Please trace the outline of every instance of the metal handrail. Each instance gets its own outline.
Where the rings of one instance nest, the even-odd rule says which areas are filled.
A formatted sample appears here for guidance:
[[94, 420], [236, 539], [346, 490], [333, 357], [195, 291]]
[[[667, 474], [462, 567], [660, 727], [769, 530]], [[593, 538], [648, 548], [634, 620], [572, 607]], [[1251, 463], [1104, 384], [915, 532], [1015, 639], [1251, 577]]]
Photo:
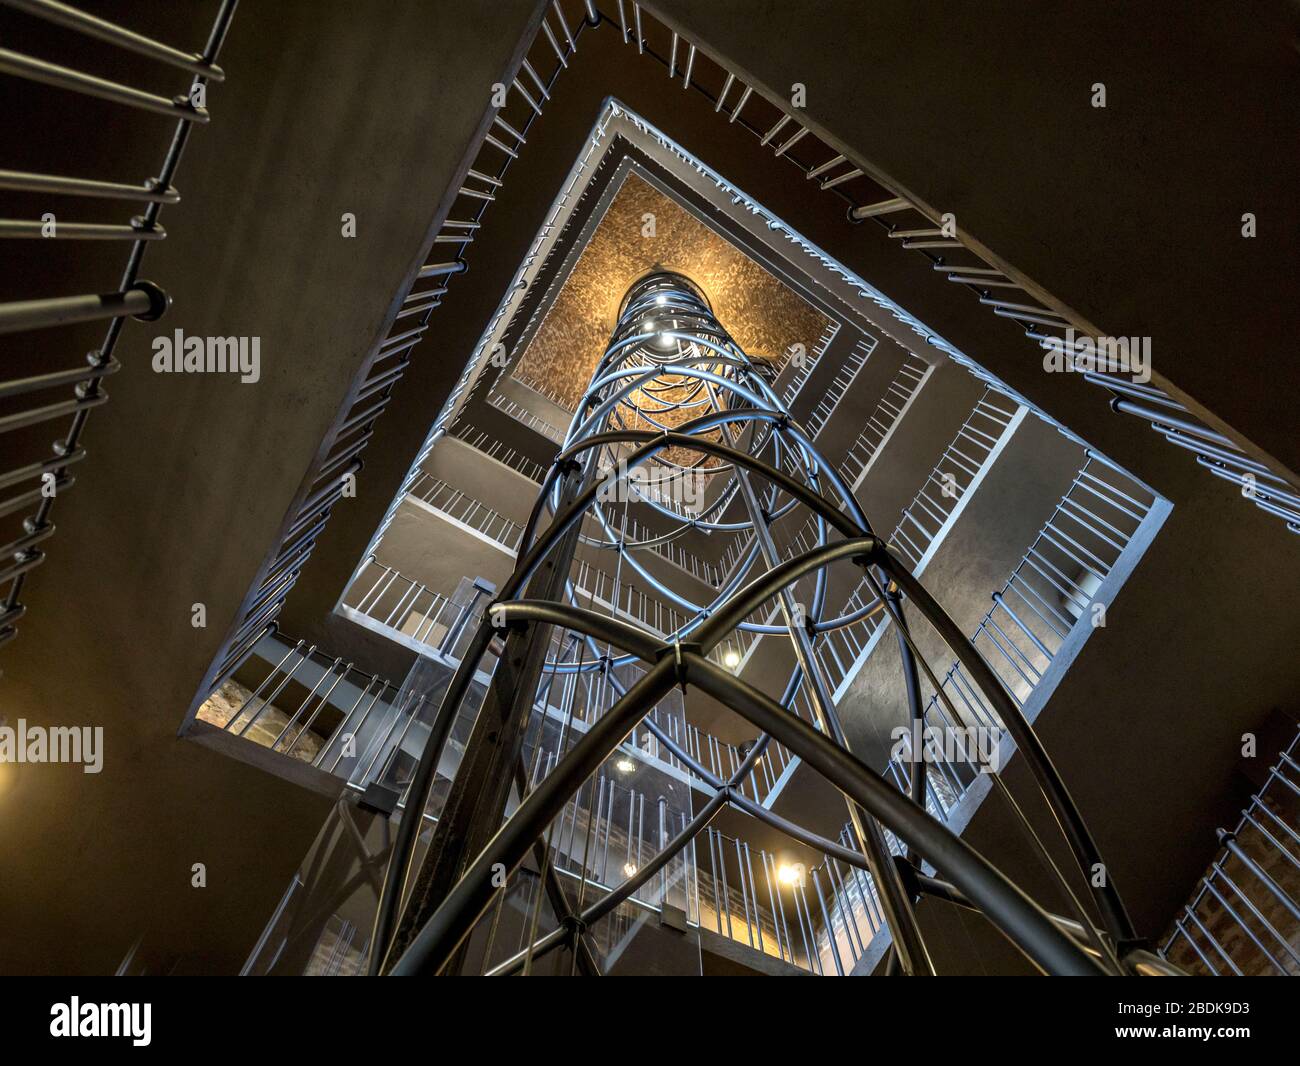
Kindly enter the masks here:
[[1300, 794], [1300, 725], [1268, 771], [1262, 785], [1253, 793], [1233, 831], [1218, 831], [1222, 848], [1177, 918], [1159, 954], [1166, 959], [1176, 956], [1181, 965], [1212, 976], [1270, 974], [1300, 977], [1300, 824], [1293, 816]]

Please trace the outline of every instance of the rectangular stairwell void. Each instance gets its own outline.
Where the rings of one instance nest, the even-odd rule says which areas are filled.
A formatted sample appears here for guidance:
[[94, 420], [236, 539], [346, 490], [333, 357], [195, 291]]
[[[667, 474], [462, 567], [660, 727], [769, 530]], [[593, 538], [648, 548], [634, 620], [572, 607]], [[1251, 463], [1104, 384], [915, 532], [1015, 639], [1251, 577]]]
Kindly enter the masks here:
[[[413, 770], [458, 657], [516, 563], [539, 484], [594, 406], [576, 407], [610, 333], [608, 300], [636, 277], [593, 283], [592, 248], [607, 270], [667, 269], [632, 238], [611, 231], [631, 203], [659, 205], [663, 218], [737, 250], [712, 277], [707, 256], [694, 267], [743, 329], [781, 341], [753, 356], [794, 420], [911, 572], [942, 591], [945, 608], [1032, 719], [1085, 638], [1093, 607], [1108, 603], [1164, 516], [1156, 496], [1043, 416], [963, 353], [618, 100], [608, 99], [466, 363], [336, 607], [341, 617], [419, 657], [404, 682], [353, 676], [360, 666], [267, 632], [235, 668], [235, 684], [199, 716], [343, 784], [375, 822], [352, 833], [338, 819], [325, 830], [303, 871], [337, 848], [340, 833], [366, 842], [341, 868], [360, 873], [379, 825], [405, 810]], [[848, 973], [878, 957], [888, 943], [880, 886], [832, 854], [794, 853], [750, 813], [770, 810], [852, 850], [862, 845], [839, 814], [818, 811], [803, 762], [774, 740], [758, 759], [734, 714], [674, 691], [647, 710], [551, 824], [543, 845], [549, 860], [526, 865], [479, 936], [483, 969], [509, 965], [552, 876], [599, 894], [636, 875], [712, 800], [704, 774], [732, 782], [731, 808], [619, 909], [600, 941], [609, 968], [657, 965], [641, 949], [662, 939], [648, 930], [680, 910], [698, 957], [706, 933], [786, 967], [819, 974]], [[698, 604], [731, 594], [758, 552], [738, 518], [755, 513], [742, 491], [705, 497], [714, 511], [638, 496], [617, 519], [584, 517], [567, 575], [566, 600], [665, 642], [697, 625]], [[895, 634], [862, 586], [837, 575], [827, 586], [826, 614], [862, 617], [818, 637], [811, 651], [856, 754], [903, 787], [905, 762], [891, 750], [889, 708], [905, 704], [884, 676]], [[646, 672], [560, 627], [549, 640], [545, 686], [531, 704], [521, 772], [532, 788], [551, 777]], [[318, 889], [306, 875], [292, 885], [248, 972], [349, 972], [364, 959], [370, 908], [361, 891], [317, 929], [310, 958], [282, 959], [283, 923]], [[456, 714], [418, 830], [415, 863], [482, 725], [476, 717], [500, 667], [495, 644]], [[926, 719], [937, 727], [999, 726], [952, 661], [925, 683]], [[775, 636], [741, 629], [707, 653], [709, 662], [766, 689], [788, 663]], [[959, 830], [987, 789], [967, 765], [938, 764], [927, 775], [926, 808]], [[792, 302], [815, 324], [802, 348], [764, 325], [765, 305]], [[773, 552], [791, 558], [815, 545], [817, 524], [772, 517]], [[778, 280], [764, 300], [748, 306], [724, 285], [758, 270]], [[814, 722], [818, 697], [805, 678], [782, 698], [793, 715]], [[478, 170], [466, 197], [505, 198], [503, 179]], [[769, 602], [746, 619], [756, 629], [784, 625], [782, 612]], [[929, 633], [917, 637], [928, 661], [947, 654]], [[486, 227], [472, 230], [476, 253], [493, 238]], [[819, 596], [804, 578], [796, 609]], [[627, 544], [645, 544], [634, 565]], [[532, 936], [559, 930], [540, 921]], [[553, 338], [570, 328], [568, 349]], [[655, 254], [676, 255], [669, 240]]]

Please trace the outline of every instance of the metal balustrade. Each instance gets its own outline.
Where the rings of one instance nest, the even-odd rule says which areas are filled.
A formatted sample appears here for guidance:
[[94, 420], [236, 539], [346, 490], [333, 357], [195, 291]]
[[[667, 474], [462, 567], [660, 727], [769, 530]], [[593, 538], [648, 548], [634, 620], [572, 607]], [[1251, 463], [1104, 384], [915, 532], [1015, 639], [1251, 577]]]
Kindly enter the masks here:
[[[837, 687], [847, 678], [866, 649], [874, 633], [884, 622], [884, 611], [880, 610], [865, 616], [856, 624], [846, 626], [827, 632], [816, 646], [817, 655], [832, 682]], [[844, 604], [840, 614], [845, 616], [863, 611], [876, 603], [876, 597], [867, 585], [859, 585]]]
[[[688, 775], [694, 773], [694, 766], [700, 766], [720, 779], [732, 779], [743, 764], [752, 744], [740, 745], [722, 740], [687, 721], [683, 715], [660, 713], [657, 709], [646, 716], [655, 726], [638, 725], [629, 734], [626, 747]], [[753, 803], [764, 804], [795, 756], [783, 745], [773, 741], [752, 765], [748, 773], [737, 779], [733, 790]], [[674, 742], [694, 763], [683, 760], [668, 744]], [[632, 671], [628, 676], [634, 678], [641, 676], [641, 671]], [[806, 710], [800, 717], [808, 718]]]
[[510, 417], [558, 444], [563, 442], [565, 433], [564, 429], [551, 425], [547, 420], [515, 401], [498, 392], [490, 392], [485, 401]]
[[236, 0], [222, 0], [202, 51], [190, 53], [54, 0], [2, 0], [9, 7], [191, 75], [186, 91], [170, 98], [34, 56], [0, 47], [0, 74], [108, 101], [139, 113], [168, 116], [175, 121], [170, 143], [155, 176], [138, 183], [0, 169], [0, 188], [51, 196], [51, 207], [63, 197], [143, 203], [143, 213], [122, 224], [61, 220], [52, 210], [39, 220], [0, 219], [0, 239], [42, 239], [58, 250], [64, 241], [117, 240], [128, 242], [127, 261], [117, 290], [108, 293], [47, 297], [0, 304], [0, 334], [52, 328], [76, 323], [108, 320], [103, 339], [81, 365], [0, 381], [0, 400], [73, 388], [73, 398], [16, 409], [0, 417], [0, 435], [63, 419], [71, 420], [48, 458], [29, 456], [0, 473], [0, 490], [35, 483], [0, 501], [0, 516], [21, 515], [21, 532], [0, 545], [0, 591], [0, 644], [16, 637], [16, 623], [27, 610], [19, 599], [31, 572], [45, 562], [47, 552], [40, 547], [55, 531], [50, 515], [56, 498], [76, 483], [69, 469], [87, 456], [83, 440], [89, 412], [108, 401], [103, 380], [121, 369], [115, 353], [126, 316], [154, 322], [166, 311], [170, 299], [162, 288], [140, 276], [146, 246], [167, 237], [159, 219], [163, 206], [181, 201], [175, 181], [180, 160], [193, 128], [207, 123], [206, 88], [226, 77], [216, 62], [235, 11]]
[[422, 470], [406, 490], [408, 495], [420, 500], [464, 526], [474, 530], [513, 553], [517, 549], [523, 532], [522, 527], [464, 492]]
[[881, 446], [927, 379], [933, 368], [909, 352], [899, 369], [838, 467], [839, 474], [851, 487], [855, 487]]
[[[699, 557], [696, 553], [685, 548], [674, 539], [648, 546], [646, 550], [652, 551], [691, 576], [714, 588], [719, 587], [725, 579], [730, 559], [733, 563], [741, 555], [741, 548], [730, 548], [725, 550], [719, 563], [715, 564]], [[653, 541], [658, 535], [632, 514], [620, 515], [621, 532], [629, 541]]]
[[[814, 957], [818, 973], [825, 974], [831, 970], [840, 976], [852, 973], [856, 963], [867, 952], [874, 937], [885, 925], [880, 897], [869, 873], [827, 855], [809, 874], [824, 920], [817, 932], [817, 951]], [[851, 825], [845, 824], [837, 839], [842, 847], [855, 847], [855, 838]], [[899, 856], [903, 852], [891, 834], [888, 841], [892, 853]], [[904, 791], [907, 784], [897, 782]]]
[[476, 581], [462, 581], [454, 597], [449, 597], [428, 589], [424, 584], [402, 574], [393, 567], [381, 564], [371, 554], [360, 569], [342, 605], [442, 655], [453, 658], [457, 655], [456, 643], [473, 620], [480, 615], [492, 590], [490, 585]]
[[821, 918], [811, 910], [804, 883], [792, 868], [786, 867], [786, 879], [781, 879], [782, 865], [775, 854], [708, 826], [705, 841], [698, 849], [707, 857], [707, 865], [698, 865], [699, 926], [800, 968], [818, 973], [816, 922]]
[[1300, 488], [1279, 477], [1262, 464], [1250, 458], [1228, 438], [1209, 429], [1183, 406], [1154, 385], [1137, 383], [1115, 375], [1087, 372], [1082, 375], [1088, 382], [1106, 388], [1112, 394], [1111, 406], [1114, 411], [1145, 419], [1166, 441], [1193, 454], [1197, 463], [1214, 476], [1234, 484], [1245, 498], [1251, 500], [1263, 511], [1282, 519], [1288, 532], [1300, 534]]
[[817, 401], [805, 427], [814, 440], [828, 422], [850, 387], [876, 347], [877, 341], [872, 336], [855, 343], [853, 349], [837, 369], [835, 376], [823, 395]]
[[[710, 827], [698, 863], [699, 926], [817, 975], [847, 975], [884, 925], [881, 902], [869, 872], [827, 856], [811, 868], [782, 861], [778, 855]], [[844, 825], [837, 842], [849, 850], [857, 846], [851, 825]], [[902, 846], [891, 835], [889, 843], [893, 855], [903, 855]]]
[[[344, 600], [344, 606], [452, 661], [458, 661], [469, 630], [481, 614], [491, 590], [486, 586], [464, 583], [453, 600], [369, 556]], [[687, 617], [627, 584], [616, 591], [614, 578], [583, 560], [574, 565], [575, 590], [581, 599], [597, 609], [610, 609], [617, 594], [619, 613], [667, 635], [688, 622]], [[719, 740], [678, 716], [655, 714], [651, 717], [670, 738], [715, 774], [733, 774], [747, 754], [738, 745]], [[774, 742], [737, 788], [752, 801], [762, 803], [794, 756], [784, 746]], [[691, 768], [653, 734], [640, 727], [630, 733], [628, 747], [685, 773]], [[593, 724], [618, 695], [612, 688], [584, 689], [586, 699], [579, 702], [579, 720], [588, 725]], [[755, 637], [742, 631], [733, 644], [715, 650], [710, 657], [726, 666], [732, 653], [743, 658]], [[627, 684], [640, 672], [627, 667], [624, 677]]]
[[1268, 771], [1263, 783], [1251, 797], [1233, 831], [1218, 830], [1221, 849], [1176, 920], [1160, 954], [1195, 973], [1207, 975], [1265, 975], [1300, 976], [1300, 818], [1300, 732], [1298, 728]]
[[[691, 815], [660, 794], [629, 784], [635, 773], [610, 768], [597, 774], [588, 788], [568, 802], [551, 828], [550, 845], [557, 871], [585, 878], [589, 885], [608, 889], [627, 879], [658, 854], [664, 844], [685, 827]], [[628, 898], [656, 910], [666, 902], [680, 908], [691, 922], [698, 921], [695, 861], [688, 850], [675, 855], [659, 873]], [[556, 765], [556, 751], [534, 752], [535, 782], [544, 778]]]
[[906, 509], [889, 540], [914, 567], [918, 567], [942, 529], [968, 491], [986, 467], [1015, 416], [1015, 408], [996, 390], [987, 388]]
[[[986, 389], [900, 518], [889, 542], [915, 572], [963, 498], [990, 462], [999, 442], [1011, 426], [1016, 411], [1007, 397], [991, 387]], [[839, 687], [857, 669], [873, 635], [886, 619], [885, 611], [878, 609], [854, 623], [827, 631], [815, 650], [833, 685]], [[859, 583], [838, 614], [845, 618], [870, 609], [878, 600], [868, 582]], [[807, 530], [794, 542], [797, 550], [805, 549]]]
[[353, 663], [330, 657], [301, 640], [279, 656], [282, 644], [269, 635], [248, 654], [249, 665], [259, 648], [271, 666], [253, 689], [244, 689], [229, 678], [211, 694], [198, 711], [197, 720], [220, 727], [223, 731], [325, 771], [347, 776], [354, 767], [343, 763], [350, 747], [342, 739], [349, 735], [358, 738], [361, 758], [357, 761], [367, 769], [359, 776], [367, 783], [375, 774], [380, 738], [389, 732], [391, 724], [404, 714], [417, 712], [421, 707], [399, 703], [399, 687], [381, 677], [357, 669]]
[[[688, 722], [679, 710], [669, 713], [657, 706], [647, 716], [655, 728], [639, 725], [631, 729], [624, 747], [688, 775], [694, 768], [668, 745], [676, 744], [695, 764], [722, 778], [734, 776], [748, 753], [748, 747], [721, 740]], [[636, 620], [663, 637], [686, 627], [689, 618], [628, 585], [614, 604], [615, 579], [582, 560], [574, 564], [574, 600], [597, 610], [611, 610], [621, 617]], [[747, 775], [737, 780], [736, 790], [754, 803], [763, 803], [794, 757], [784, 745], [772, 741]], [[617, 699], [620, 691], [639, 679], [645, 671], [633, 663], [619, 669], [620, 687], [591, 683], [579, 674], [582, 698], [576, 701], [576, 713], [585, 727], [594, 724]], [[755, 634], [739, 631], [734, 640], [711, 651], [708, 658], [728, 670], [739, 670], [758, 638]], [[791, 704], [807, 721], [813, 719], [805, 701]]]
[[[1094, 453], [1090, 453], [1006, 583], [993, 596], [994, 603], [976, 629], [971, 642], [1019, 705], [1024, 705], [1074, 626], [1094, 625], [1090, 609], [1096, 594], [1138, 532], [1156, 502], [1149, 491]], [[878, 896], [868, 873], [845, 866], [832, 856], [824, 857], [814, 882], [830, 917], [819, 931], [820, 967], [846, 973], [861, 956], [874, 935], [882, 927]], [[942, 734], [974, 726], [1003, 737], [1005, 726], [958, 661], [942, 677], [943, 698], [933, 693], [924, 709], [924, 725]], [[945, 752], [932, 750], [926, 754], [926, 807], [934, 817], [946, 821], [980, 774], [970, 759], [950, 760]], [[886, 775], [903, 793], [910, 789], [911, 743], [903, 743], [904, 752], [887, 763]], [[826, 652], [834, 643], [819, 646], [832, 677], [845, 660]], [[846, 825], [840, 833], [840, 844], [851, 847], [852, 828]], [[904, 854], [904, 847], [890, 834], [890, 845], [895, 854]], [[829, 634], [835, 639], [852, 628]]]
[[[1087, 452], [1082, 466], [1002, 588], [992, 594], [993, 603], [970, 640], [1015, 701], [1022, 706], [1042, 678], [1059, 648], [1077, 624], [1103, 624], [1105, 615], [1094, 610], [1095, 597], [1150, 513], [1156, 499], [1141, 485], [1095, 453]], [[960, 715], [954, 720], [939, 697], [933, 696], [925, 712], [937, 729], [974, 724], [1002, 731], [1003, 727], [960, 666], [955, 662], [941, 683]], [[857, 652], [851, 658], [844, 650], [847, 634], [860, 633], [853, 628], [835, 631], [819, 649], [830, 676], [843, 679], [884, 619], [875, 615], [848, 648]], [[954, 789], [963, 775], [946, 765], [942, 773]], [[936, 805], [945, 816], [952, 797], [945, 793]], [[843, 611], [860, 604], [860, 591]]]
[[1154, 497], [1138, 483], [1095, 454], [1088, 451], [1085, 462], [1002, 590], [994, 595], [993, 604], [972, 641], [1013, 697], [1023, 703], [1040, 679], [1075, 624], [1104, 625], [1104, 612], [1095, 609], [1096, 595], [1154, 506]]
[[[973, 634], [971, 642], [1017, 704], [1023, 705], [1040, 682], [1057, 652], [1076, 626], [1094, 626], [1105, 617], [1091, 610], [1097, 593], [1141, 528], [1156, 501], [1143, 487], [1094, 453], [1088, 453], [1082, 466], [1003, 587], [992, 595], [993, 603]], [[926, 707], [926, 722], [938, 729], [978, 726], [1004, 734], [1005, 727], [958, 663], [954, 663], [941, 683], [957, 715], [935, 694]], [[933, 803], [943, 817], [973, 779], [968, 770], [939, 759], [932, 767]]]
[[807, 380], [838, 333], [841, 325], [838, 321], [830, 320], [823, 334], [811, 352], [806, 353], [800, 361], [794, 365], [794, 371], [782, 394], [782, 398], [787, 407], [791, 405], [802, 389]]
[[532, 481], [539, 483], [546, 477], [546, 467], [493, 437], [485, 431], [477, 430], [468, 424], [462, 424], [453, 431], [455, 436], [480, 452], [510, 468]]

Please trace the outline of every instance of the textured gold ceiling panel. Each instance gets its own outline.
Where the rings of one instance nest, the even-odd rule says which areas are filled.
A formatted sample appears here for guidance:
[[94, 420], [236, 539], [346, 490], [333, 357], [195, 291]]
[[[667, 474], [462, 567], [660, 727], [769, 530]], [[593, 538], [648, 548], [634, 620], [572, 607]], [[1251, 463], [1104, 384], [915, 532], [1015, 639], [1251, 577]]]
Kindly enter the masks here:
[[[625, 180], [513, 371], [513, 377], [572, 412], [580, 400], [616, 323], [620, 302], [630, 284], [651, 270], [665, 269], [686, 275], [704, 290], [720, 322], [751, 357], [783, 362], [789, 347], [799, 342], [811, 353], [830, 321], [804, 301], [775, 276], [633, 172]], [[647, 214], [654, 215], [654, 236], [643, 236]], [[663, 420], [674, 425], [697, 412], [684, 412]]]

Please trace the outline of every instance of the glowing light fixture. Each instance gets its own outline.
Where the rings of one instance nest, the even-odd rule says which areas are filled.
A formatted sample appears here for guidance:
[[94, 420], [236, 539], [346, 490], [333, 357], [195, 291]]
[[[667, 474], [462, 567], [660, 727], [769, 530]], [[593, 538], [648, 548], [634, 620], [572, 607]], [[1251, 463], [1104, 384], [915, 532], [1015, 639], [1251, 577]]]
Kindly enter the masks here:
[[724, 663], [726, 667], [733, 669], [739, 665], [740, 661], [740, 655], [735, 649], [728, 649], [724, 655]]
[[778, 880], [782, 883], [788, 885], [795, 885], [801, 882], [802, 878], [800, 869], [797, 865], [781, 864], [778, 870]]
[[616, 762], [615, 766], [618, 771], [625, 774], [631, 773], [636, 769], [636, 764], [634, 760], [628, 757], [622, 757]]
[[625, 876], [630, 878], [636, 874], [639, 868], [634, 863], [628, 862], [623, 867], [623, 872]]

